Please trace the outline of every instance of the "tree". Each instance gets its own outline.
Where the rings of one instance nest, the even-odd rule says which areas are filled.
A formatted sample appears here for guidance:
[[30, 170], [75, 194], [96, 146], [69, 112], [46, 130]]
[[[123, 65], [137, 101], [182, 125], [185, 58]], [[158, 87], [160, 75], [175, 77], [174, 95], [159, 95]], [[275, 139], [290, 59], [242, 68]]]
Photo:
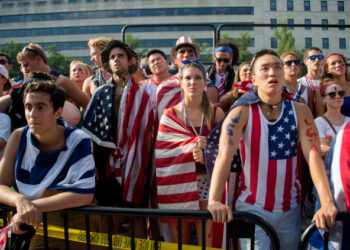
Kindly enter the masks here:
[[62, 55], [57, 48], [55, 44], [48, 46], [46, 50], [47, 50], [47, 54], [48, 64], [52, 69], [56, 70], [62, 74], [62, 75], [69, 76], [69, 71], [70, 63], [72, 59], [68, 57]]
[[[277, 41], [278, 51], [277, 50], [278, 55], [281, 55], [286, 52], [293, 52], [298, 55], [299, 58], [302, 58], [302, 52], [296, 49], [295, 44], [295, 39], [292, 32], [289, 27], [283, 27], [279, 28], [275, 28], [273, 29], [274, 37]], [[286, 23], [285, 21], [281, 21], [278, 23]]]
[[192, 36], [191, 38], [192, 42], [200, 48], [201, 55], [200, 58], [202, 63], [205, 64], [211, 64], [213, 62], [212, 59], [212, 47], [209, 43], [205, 42], [201, 43], [197, 42]]
[[241, 62], [245, 61], [249, 61], [251, 60], [253, 56], [252, 54], [248, 49], [248, 48], [250, 44], [251, 37], [247, 31], [245, 32], [241, 32], [239, 37], [233, 38], [232, 39], [228, 33], [223, 33], [221, 36], [220, 41], [227, 41], [229, 40], [233, 42], [238, 47], [239, 51], [239, 61]]
[[137, 54], [138, 58], [145, 57], [148, 51], [148, 48], [144, 48], [140, 49], [139, 46], [141, 45], [140, 42], [140, 38], [138, 37], [134, 37], [131, 33], [127, 33], [126, 35], [125, 42], [127, 44], [134, 49]]
[[1, 48], [0, 47], [0, 52], [6, 53], [11, 59], [11, 63], [13, 64], [13, 67], [11, 71], [10, 72], [10, 77], [15, 79], [18, 80], [22, 78], [22, 74], [20, 71], [20, 66], [16, 59], [17, 54], [22, 48], [21, 44], [15, 43], [12, 40], [9, 44], [8, 42], [5, 47]]

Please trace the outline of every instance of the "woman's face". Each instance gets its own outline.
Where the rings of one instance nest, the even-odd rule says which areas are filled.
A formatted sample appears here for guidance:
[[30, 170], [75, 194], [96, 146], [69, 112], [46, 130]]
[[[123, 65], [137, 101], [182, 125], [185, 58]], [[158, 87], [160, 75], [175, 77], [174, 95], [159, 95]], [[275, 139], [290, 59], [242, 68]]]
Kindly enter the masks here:
[[251, 81], [251, 68], [250, 64], [244, 64], [241, 69], [240, 71], [240, 75], [239, 76], [241, 81]]
[[296, 57], [293, 55], [288, 55], [284, 57], [283, 61], [285, 76], [289, 76], [293, 77], [294, 76], [298, 76], [300, 72], [301, 67], [300, 60]]
[[71, 67], [70, 72], [70, 78], [72, 81], [76, 81], [79, 82], [84, 81], [87, 77], [88, 76], [86, 71], [83, 65], [81, 64], [75, 64]]
[[328, 107], [337, 108], [342, 106], [344, 102], [344, 96], [345, 92], [340, 85], [339, 85], [335, 83], [326, 87], [324, 94], [324, 101], [327, 106]]
[[200, 96], [204, 93], [203, 92], [206, 85], [206, 79], [203, 74], [201, 70], [195, 67], [189, 67], [184, 69], [181, 80], [181, 86], [183, 90], [185, 98], [188, 97], [193, 97]]
[[326, 62], [326, 73], [328, 73], [332, 75], [337, 77], [343, 75], [345, 75], [346, 71], [346, 65], [343, 59], [340, 55], [333, 55], [329, 57]]

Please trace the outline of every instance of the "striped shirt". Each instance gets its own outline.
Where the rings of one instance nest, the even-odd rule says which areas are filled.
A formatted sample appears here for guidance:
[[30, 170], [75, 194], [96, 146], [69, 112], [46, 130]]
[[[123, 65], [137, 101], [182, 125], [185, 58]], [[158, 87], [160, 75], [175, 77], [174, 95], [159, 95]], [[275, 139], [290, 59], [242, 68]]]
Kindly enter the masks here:
[[16, 183], [19, 193], [23, 194], [31, 200], [40, 198], [45, 190], [55, 190], [85, 194], [89, 194], [94, 193], [95, 185], [95, 166], [92, 154], [92, 144], [90, 139], [87, 134], [80, 130], [69, 126], [65, 127], [65, 132], [66, 146], [52, 152], [46, 152], [39, 149], [35, 138], [27, 125], [22, 132], [17, 153], [15, 168], [15, 177]]
[[258, 104], [249, 105], [249, 118], [242, 143], [240, 148], [243, 165], [243, 170], [240, 180], [241, 181], [238, 199], [249, 204], [258, 206], [270, 212], [282, 212], [287, 211], [297, 206], [300, 202], [300, 194], [301, 188], [300, 183], [299, 170], [297, 166], [298, 140], [297, 119], [292, 101], [284, 100], [282, 106], [282, 110], [280, 116], [275, 122], [270, 122], [265, 119]]

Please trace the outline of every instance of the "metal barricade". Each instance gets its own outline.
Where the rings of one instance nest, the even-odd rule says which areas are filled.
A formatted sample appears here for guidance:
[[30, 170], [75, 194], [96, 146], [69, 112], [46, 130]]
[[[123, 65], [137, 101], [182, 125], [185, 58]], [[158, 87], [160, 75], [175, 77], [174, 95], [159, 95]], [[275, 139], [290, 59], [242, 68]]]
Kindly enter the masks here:
[[[128, 216], [131, 229], [131, 249], [136, 249], [135, 244], [135, 240], [133, 220], [134, 217], [142, 217], [149, 218], [154, 220], [154, 228], [155, 235], [153, 249], [157, 250], [159, 241], [158, 236], [158, 218], [175, 218], [178, 222], [178, 249], [182, 250], [181, 227], [183, 219], [196, 219], [202, 221], [202, 249], [206, 249], [206, 231], [205, 224], [207, 220], [211, 219], [211, 214], [207, 211], [174, 210], [156, 209], [117, 208], [115, 207], [81, 207], [57, 211], [63, 214], [65, 249], [69, 249], [69, 234], [68, 230], [69, 226], [68, 214], [83, 214], [85, 217], [86, 245], [86, 249], [91, 249], [90, 215], [103, 215], [108, 217], [108, 249], [112, 249], [112, 216]], [[234, 222], [239, 221], [260, 226], [264, 230], [271, 241], [272, 248], [276, 250], [280, 249], [280, 245], [278, 237], [271, 225], [256, 215], [244, 212], [233, 212]], [[43, 225], [44, 243], [45, 249], [48, 249], [48, 244], [49, 240], [48, 233], [48, 224], [50, 224], [47, 218], [47, 213], [43, 213]], [[232, 226], [233, 224], [228, 223], [227, 237], [229, 238], [240, 236], [233, 233]], [[4, 205], [0, 205], [3, 212], [4, 223], [6, 220], [6, 213], [13, 208]], [[247, 234], [253, 243], [254, 240], [254, 230]], [[252, 249], [254, 249], [254, 244], [252, 244]], [[248, 237], [246, 233], [244, 237]], [[228, 235], [232, 233], [234, 235]]]
[[[316, 223], [314, 222], [306, 228], [301, 237], [301, 241], [300, 248], [301, 250], [305, 250], [308, 249], [309, 241], [314, 232], [317, 230]], [[338, 213], [336, 217], [336, 221], [350, 221], [350, 213], [349, 213], [342, 212]], [[324, 238], [324, 242], [323, 249], [326, 250], [328, 249], [329, 235], [329, 233], [325, 233]]]

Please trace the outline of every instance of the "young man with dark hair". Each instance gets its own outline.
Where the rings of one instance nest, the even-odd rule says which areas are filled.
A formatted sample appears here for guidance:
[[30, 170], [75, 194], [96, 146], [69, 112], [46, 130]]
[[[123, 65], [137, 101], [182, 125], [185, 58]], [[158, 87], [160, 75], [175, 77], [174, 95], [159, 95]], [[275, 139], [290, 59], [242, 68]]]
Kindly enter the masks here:
[[[96, 90], [91, 99], [84, 118], [83, 128], [91, 137], [97, 145], [95, 149], [95, 156], [98, 179], [96, 190], [96, 198], [100, 205], [128, 207], [146, 207], [148, 198], [147, 187], [147, 175], [150, 162], [150, 155], [154, 117], [153, 107], [149, 94], [130, 76], [137, 70], [137, 65], [132, 62], [136, 54], [129, 46], [117, 40], [111, 40], [101, 54], [101, 61], [105, 70], [112, 74], [112, 78], [105, 84]], [[144, 227], [135, 227], [135, 234], [139, 236], [145, 236]], [[120, 218], [115, 219], [115, 233], [120, 231]], [[144, 223], [143, 219], [139, 219], [140, 223]]]
[[[259, 216], [270, 223], [278, 234], [282, 249], [297, 249], [300, 237], [301, 223], [300, 201], [301, 195], [301, 188], [297, 157], [299, 140], [303, 152], [308, 162], [313, 182], [320, 197], [321, 207], [316, 213], [313, 219], [319, 229], [326, 229], [334, 225], [337, 210], [334, 204], [323, 161], [320, 155], [320, 146], [317, 129], [314, 123], [311, 111], [303, 104], [282, 98], [281, 90], [284, 77], [283, 65], [277, 54], [269, 49], [258, 52], [252, 62], [252, 81], [257, 87], [257, 92], [248, 93], [239, 99], [223, 123], [219, 146], [219, 150], [211, 180], [208, 209], [216, 222], [224, 222], [232, 220], [232, 213], [231, 208], [221, 203], [222, 194], [230, 169], [232, 158], [240, 145], [243, 169], [240, 179], [239, 195], [235, 205], [237, 211], [249, 212]], [[256, 227], [255, 236], [255, 244], [258, 248], [269, 249], [270, 243], [267, 236], [262, 229]], [[250, 249], [246, 242], [241, 241], [241, 249]]]
[[234, 82], [235, 72], [232, 66], [238, 61], [239, 57], [239, 51], [235, 44], [229, 41], [221, 41], [215, 47], [213, 53], [214, 64], [209, 67], [208, 72], [208, 88], [207, 92], [209, 100], [214, 104], [218, 102], [225, 93], [231, 91]]
[[[17, 212], [12, 218], [12, 222], [16, 223], [12, 230], [15, 233], [24, 233], [20, 228], [20, 224], [40, 226], [41, 222], [41, 212], [48, 212], [91, 204], [95, 186], [95, 174], [91, 140], [83, 131], [69, 126], [60, 125], [57, 121], [61, 115], [66, 97], [64, 91], [50, 81], [30, 82], [24, 92], [23, 99], [25, 110], [25, 115], [28, 125], [13, 132], [6, 147], [4, 155], [0, 165], [0, 202], [15, 207]], [[61, 222], [61, 216], [57, 215], [54, 220], [49, 223]], [[31, 244], [44, 244], [34, 240]], [[51, 247], [59, 247], [54, 243]], [[16, 191], [10, 187], [16, 186]]]

